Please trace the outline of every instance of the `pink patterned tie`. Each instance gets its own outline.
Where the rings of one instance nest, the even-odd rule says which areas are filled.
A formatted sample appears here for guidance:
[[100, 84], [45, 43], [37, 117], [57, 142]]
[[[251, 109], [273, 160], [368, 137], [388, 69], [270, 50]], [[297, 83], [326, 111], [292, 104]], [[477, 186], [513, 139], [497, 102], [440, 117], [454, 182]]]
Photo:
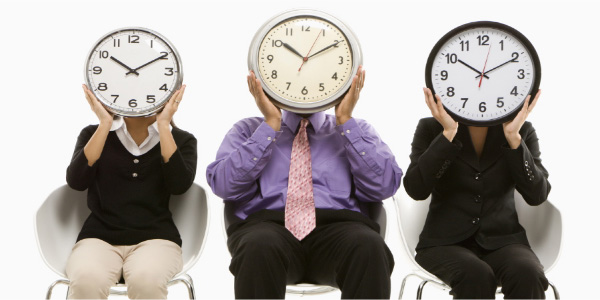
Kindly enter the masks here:
[[307, 135], [306, 128], [309, 122], [307, 119], [302, 119], [298, 133], [293, 142], [291, 157], [287, 195], [285, 210], [285, 226], [299, 241], [305, 237], [315, 228], [316, 224], [313, 188], [310, 146]]

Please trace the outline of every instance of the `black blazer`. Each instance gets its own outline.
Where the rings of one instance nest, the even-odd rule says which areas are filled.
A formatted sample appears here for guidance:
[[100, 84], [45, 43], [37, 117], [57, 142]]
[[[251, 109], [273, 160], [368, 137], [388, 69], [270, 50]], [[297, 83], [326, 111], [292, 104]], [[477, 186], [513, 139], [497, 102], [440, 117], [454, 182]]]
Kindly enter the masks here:
[[539, 205], [546, 200], [551, 187], [547, 179], [548, 173], [541, 163], [538, 141], [535, 131], [530, 122], [525, 122], [520, 131], [522, 139], [521, 145], [516, 150], [510, 149], [504, 135], [502, 125], [493, 126], [489, 128], [480, 161], [472, 144], [468, 128], [461, 124], [452, 143], [442, 135], [443, 127], [432, 117], [421, 119], [417, 127], [412, 143], [411, 162], [404, 178], [404, 186], [409, 196], [416, 200], [424, 200], [431, 194], [431, 201], [427, 218], [416, 249], [434, 246], [455, 244], [475, 235], [475, 239], [483, 248], [493, 250], [509, 244], [528, 244], [524, 228], [519, 224], [514, 201], [514, 187], [523, 195], [526, 202], [531, 205]]

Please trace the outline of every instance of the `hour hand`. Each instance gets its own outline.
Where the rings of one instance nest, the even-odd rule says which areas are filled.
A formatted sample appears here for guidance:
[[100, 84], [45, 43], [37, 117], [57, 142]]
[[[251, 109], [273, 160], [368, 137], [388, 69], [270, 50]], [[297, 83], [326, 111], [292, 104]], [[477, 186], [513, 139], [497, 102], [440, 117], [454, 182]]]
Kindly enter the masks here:
[[284, 42], [282, 42], [283, 46], [290, 51], [298, 56], [303, 59], [304, 57], [295, 49], [288, 44]]
[[[478, 74], [480, 75], [476, 77], [480, 77], [482, 73], [483, 72], [478, 71], [478, 70], [462, 61], [463, 60], [458, 59], [458, 63], [459, 62], [464, 65]], [[488, 76], [484, 74], [483, 76], [487, 79], [489, 79], [489, 77]]]
[[126, 73], [126, 75], [130, 73], [131, 73], [135, 74], [139, 76], [139, 72], [138, 74], [137, 71], [132, 69], [128, 66], [119, 60], [112, 56], [110, 56], [110, 59], [116, 62], [120, 65], [127, 69], [129, 72]]

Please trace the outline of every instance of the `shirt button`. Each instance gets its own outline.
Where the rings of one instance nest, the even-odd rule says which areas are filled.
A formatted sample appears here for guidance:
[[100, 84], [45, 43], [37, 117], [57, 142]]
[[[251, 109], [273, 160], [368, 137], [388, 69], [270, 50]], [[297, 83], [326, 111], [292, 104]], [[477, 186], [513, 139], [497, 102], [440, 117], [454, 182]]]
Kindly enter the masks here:
[[138, 175], [137, 173], [133, 173], [132, 176], [133, 177], [135, 178], [139, 176]]
[[346, 129], [346, 133], [350, 134], [348, 133], [352, 132], [348, 129], [347, 131]]
[[253, 160], [256, 161], [257, 161], [257, 157], [254, 157]]
[[479, 223], [480, 219], [481, 218], [473, 218], [472, 223], [472, 224], [477, 225]]
[[481, 201], [481, 195], [476, 195], [475, 198], [475, 203], [480, 203]]
[[267, 137], [267, 141], [268, 139], [269, 141], [273, 139], [271, 137]]
[[476, 173], [474, 178], [476, 179], [474, 180], [480, 180], [481, 176], [481, 173]]
[[133, 161], [135, 164], [139, 163], [139, 160], [138, 159], [134, 159]]
[[366, 153], [364, 151], [360, 153], [362, 157], [363, 156], [366, 154]]

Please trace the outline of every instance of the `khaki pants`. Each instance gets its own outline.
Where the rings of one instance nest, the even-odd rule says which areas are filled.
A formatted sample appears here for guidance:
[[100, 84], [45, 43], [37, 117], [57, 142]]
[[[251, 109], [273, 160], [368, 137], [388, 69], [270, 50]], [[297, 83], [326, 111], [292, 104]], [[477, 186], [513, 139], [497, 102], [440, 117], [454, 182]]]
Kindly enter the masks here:
[[134, 299], [167, 299], [167, 282], [182, 270], [182, 256], [181, 248], [176, 244], [170, 241], [158, 239], [144, 241], [136, 245], [126, 246], [113, 246], [99, 239], [90, 238], [81, 240], [76, 243], [67, 263], [66, 273], [70, 281], [70, 285], [68, 299], [107, 299], [110, 288], [116, 284], [123, 275], [126, 284], [129, 298]]

